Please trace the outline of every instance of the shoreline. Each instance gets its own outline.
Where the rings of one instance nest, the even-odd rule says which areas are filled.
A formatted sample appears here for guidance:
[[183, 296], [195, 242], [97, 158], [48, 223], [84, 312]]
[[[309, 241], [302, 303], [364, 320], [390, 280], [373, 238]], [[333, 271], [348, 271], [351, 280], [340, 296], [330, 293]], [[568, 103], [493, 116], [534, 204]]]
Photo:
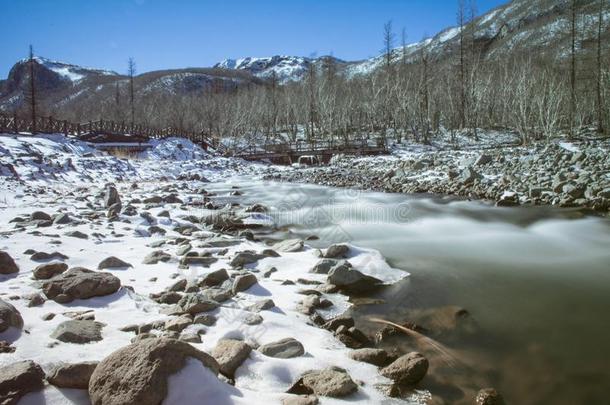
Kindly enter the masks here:
[[290, 170], [272, 171], [264, 176], [266, 180], [284, 181], [373, 191], [415, 194], [428, 194], [461, 199], [488, 201], [500, 207], [522, 206], [550, 206], [589, 209], [593, 212], [607, 215], [610, 209], [610, 140], [584, 141], [579, 145], [565, 142], [535, 145], [531, 147], [504, 147], [467, 150], [444, 150], [404, 153], [396, 152], [391, 156], [375, 157], [335, 156], [329, 166], [299, 168]]

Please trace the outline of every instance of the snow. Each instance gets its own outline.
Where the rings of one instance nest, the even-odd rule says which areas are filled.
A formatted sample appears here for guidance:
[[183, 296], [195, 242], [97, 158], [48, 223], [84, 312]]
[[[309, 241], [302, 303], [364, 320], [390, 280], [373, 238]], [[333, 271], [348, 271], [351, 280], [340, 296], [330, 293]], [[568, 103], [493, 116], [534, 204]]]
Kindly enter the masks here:
[[44, 66], [74, 83], [78, 82], [91, 74], [108, 76], [109, 75], [118, 75], [117, 73], [112, 71], [88, 68], [63, 62], [55, 61], [41, 57], [35, 57], [36, 61]]
[[[30, 278], [35, 264], [23, 252], [27, 249], [50, 252], [57, 250], [70, 257], [66, 261], [70, 267], [81, 266], [93, 270], [104, 257], [114, 255], [132, 264], [133, 268], [108, 270], [136, 292], [124, 288], [111, 295], [62, 304], [47, 300], [42, 306], [28, 307], [25, 299], [10, 301], [23, 315], [25, 334], [12, 329], [0, 335], [0, 339], [10, 341], [18, 350], [0, 356], [0, 366], [23, 360], [34, 360], [47, 371], [57, 363], [101, 360], [116, 350], [129, 344], [133, 334], [119, 331], [123, 326], [170, 319], [159, 311], [164, 307], [149, 298], [150, 293], [159, 293], [177, 281], [171, 274], [189, 280], [222, 268], [230, 269], [228, 262], [238, 252], [245, 250], [261, 251], [269, 247], [264, 243], [242, 239], [208, 268], [198, 267], [180, 271], [175, 261], [153, 265], [141, 265], [144, 256], [153, 250], [148, 246], [159, 238], [146, 236], [149, 223], [139, 215], [111, 223], [103, 219], [71, 225], [54, 225], [45, 228], [36, 236], [29, 232], [13, 232], [9, 220], [39, 210], [52, 214], [66, 212], [74, 216], [90, 209], [107, 181], [114, 181], [124, 201], [150, 196], [164, 186], [174, 187], [180, 200], [191, 201], [204, 198], [195, 190], [211, 185], [203, 181], [176, 182], [175, 178], [184, 174], [198, 174], [220, 184], [230, 184], [232, 176], [259, 173], [263, 166], [212, 156], [185, 139], [173, 138], [155, 141], [153, 149], [134, 159], [121, 159], [96, 150], [85, 143], [59, 135], [35, 136], [0, 136], [0, 177], [0, 226], [11, 233], [0, 240], [0, 249], [9, 252], [20, 268], [20, 272], [12, 276], [1, 276], [0, 296], [23, 296], [40, 291]], [[350, 351], [333, 336], [332, 332], [311, 325], [308, 317], [296, 309], [303, 296], [297, 293], [301, 285], [282, 285], [282, 280], [306, 277], [321, 283], [327, 276], [308, 272], [320, 258], [316, 249], [306, 247], [302, 252], [282, 253], [280, 257], [265, 257], [247, 268], [258, 271], [259, 283], [210, 313], [219, 318], [215, 326], [191, 325], [184, 332], [204, 330], [203, 343], [192, 345], [209, 353], [219, 340], [226, 337], [238, 337], [257, 345], [293, 336], [305, 345], [306, 356], [290, 359], [278, 359], [267, 357], [255, 351], [237, 371], [235, 388], [217, 379], [195, 359], [188, 360], [185, 368], [169, 378], [169, 391], [165, 403], [199, 404], [202, 398], [211, 398], [215, 404], [259, 404], [278, 403], [287, 389], [304, 371], [331, 366], [344, 367], [354, 380], [365, 382], [348, 401], [356, 403], [406, 403], [384, 397], [375, 387], [375, 383], [390, 383], [371, 365], [353, 361], [347, 356]], [[49, 336], [59, 324], [68, 319], [63, 312], [94, 310], [96, 320], [105, 324], [102, 331], [103, 340], [83, 345], [57, 342]], [[351, 245], [349, 260], [356, 269], [390, 283], [408, 276], [406, 272], [391, 268], [377, 251]], [[45, 403], [51, 405], [73, 403], [88, 404], [86, 393], [81, 390], [63, 390], [47, 385], [43, 391], [27, 395], [22, 404]], [[159, 226], [167, 231], [167, 236], [180, 236], [173, 229], [188, 222], [181, 217], [191, 213], [175, 203], [147, 209]], [[262, 298], [272, 298], [277, 307], [259, 314], [265, 319], [261, 325], [247, 325], [240, 320], [251, 313], [246, 308]], [[325, 294], [334, 305], [320, 314], [328, 319], [350, 308], [347, 297], [339, 294]], [[86, 240], [62, 236], [68, 230], [77, 230], [90, 235]], [[272, 221], [272, 216], [252, 213], [249, 220], [263, 222]], [[214, 234], [203, 229], [194, 235], [194, 241], [201, 240]], [[197, 207], [193, 214], [203, 216], [216, 212]], [[269, 279], [259, 275], [272, 267], [278, 269]], [[337, 404], [345, 401], [323, 398], [321, 404]], [[50, 312], [57, 314], [53, 320], [43, 321], [42, 316]], [[157, 217], [161, 210], [169, 210], [170, 218]], [[176, 248], [167, 244], [159, 248], [171, 253]], [[10, 164], [16, 172], [18, 179], [7, 169]], [[232, 197], [218, 195], [219, 202]], [[153, 274], [157, 281], [149, 281]]]
[[442, 43], [446, 42], [452, 39], [457, 35], [458, 35], [460, 31], [460, 27], [454, 27], [446, 30], [441, 33], [438, 37], [438, 41]]
[[572, 152], [578, 152], [580, 151], [579, 147], [569, 142], [559, 142], [559, 146], [560, 146], [566, 150]]

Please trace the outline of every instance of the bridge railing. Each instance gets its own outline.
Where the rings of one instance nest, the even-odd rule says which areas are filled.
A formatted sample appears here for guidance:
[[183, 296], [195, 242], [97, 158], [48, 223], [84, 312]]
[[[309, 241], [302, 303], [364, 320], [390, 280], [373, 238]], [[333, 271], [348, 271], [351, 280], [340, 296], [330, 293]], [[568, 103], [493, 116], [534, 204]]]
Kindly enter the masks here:
[[185, 137], [196, 143], [213, 148], [224, 153], [226, 150], [223, 145], [214, 138], [208, 136], [202, 132], [188, 131], [183, 129], [171, 127], [157, 128], [139, 124], [132, 124], [103, 119], [81, 123], [75, 123], [64, 120], [59, 120], [52, 117], [37, 117], [35, 121], [31, 119], [21, 117], [16, 114], [10, 114], [0, 113], [0, 133], [14, 133], [49, 134], [58, 133], [80, 137], [99, 134], [106, 135], [115, 135], [132, 136], [147, 141], [151, 139], [161, 139], [173, 136]]

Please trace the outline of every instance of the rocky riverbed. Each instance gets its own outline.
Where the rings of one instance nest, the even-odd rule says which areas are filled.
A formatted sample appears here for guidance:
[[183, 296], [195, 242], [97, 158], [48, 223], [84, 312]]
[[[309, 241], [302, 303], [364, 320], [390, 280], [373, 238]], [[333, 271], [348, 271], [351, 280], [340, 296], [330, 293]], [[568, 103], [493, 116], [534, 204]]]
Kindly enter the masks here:
[[[59, 138], [35, 141], [13, 138], [3, 146], [2, 210], [0, 218], [0, 403], [186, 404], [281, 403], [287, 404], [344, 403], [430, 403], [435, 393], [417, 388], [434, 360], [414, 350], [386, 350], [377, 347], [387, 336], [400, 334], [421, 336], [415, 330], [387, 326], [378, 334], [368, 335], [358, 328], [348, 312], [354, 298], [405, 278], [409, 273], [389, 267], [377, 252], [346, 244], [335, 244], [323, 249], [313, 249], [300, 239], [276, 239], [273, 221], [263, 204], [243, 203], [244, 192], [235, 187], [227, 194], [216, 194], [205, 189], [232, 174], [259, 170], [246, 164], [205, 156], [195, 161], [119, 159], [97, 153]], [[463, 393], [461, 402], [483, 404], [502, 403], [496, 391], [482, 387], [480, 393]], [[446, 403], [439, 395], [433, 403]]]
[[529, 147], [502, 146], [484, 149], [452, 150], [448, 148], [409, 153], [399, 153], [386, 157], [361, 157], [335, 156], [329, 166], [282, 171], [268, 174], [266, 179], [309, 183], [381, 191], [411, 193], [429, 193], [478, 199], [491, 200], [499, 206], [534, 205], [553, 205], [563, 207], [586, 207], [605, 214], [610, 208], [610, 140], [590, 140], [577, 142], [555, 142], [540, 144]]

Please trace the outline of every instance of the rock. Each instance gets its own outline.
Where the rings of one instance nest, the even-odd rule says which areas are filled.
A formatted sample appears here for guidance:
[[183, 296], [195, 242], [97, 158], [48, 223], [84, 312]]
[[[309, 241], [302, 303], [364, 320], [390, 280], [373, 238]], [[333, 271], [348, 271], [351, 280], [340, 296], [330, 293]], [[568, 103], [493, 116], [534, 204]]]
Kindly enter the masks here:
[[299, 395], [310, 394], [339, 398], [347, 396], [357, 391], [358, 387], [345, 370], [337, 367], [333, 367], [322, 370], [309, 371], [303, 374], [299, 380], [286, 392]]
[[196, 358], [216, 376], [219, 368], [217, 362], [207, 354], [196, 349], [188, 343], [177, 340], [164, 338], [151, 338], [138, 341], [116, 351], [99, 363], [91, 377], [89, 385], [89, 394], [92, 405], [133, 404], [161, 405], [167, 394], [167, 381], [169, 376], [183, 369], [188, 358]]
[[68, 214], [66, 213], [62, 213], [57, 215], [56, 215], [53, 220], [53, 224], [58, 225], [62, 225], [67, 224], [72, 222], [72, 220]]
[[165, 330], [180, 332], [193, 323], [193, 319], [191, 315], [184, 315], [177, 317], [175, 317], [165, 322]]
[[100, 262], [98, 266], [98, 270], [118, 268], [129, 268], [133, 267], [132, 265], [128, 263], [121, 260], [114, 256], [110, 256]]
[[9, 274], [18, 273], [19, 269], [12, 257], [7, 253], [3, 251], [0, 251], [0, 274]]
[[429, 365], [428, 361], [422, 354], [415, 352], [411, 352], [400, 357], [386, 367], [380, 370], [380, 373], [384, 376], [393, 380], [400, 384], [414, 385], [424, 378], [427, 372]]
[[328, 330], [334, 331], [338, 329], [340, 326], [344, 326], [345, 328], [349, 328], [355, 325], [354, 319], [350, 316], [346, 315], [340, 315], [324, 323], [323, 327]]
[[39, 293], [34, 293], [27, 296], [25, 297], [28, 301], [28, 307], [36, 307], [44, 304], [45, 300]]
[[31, 255], [30, 259], [33, 261], [38, 261], [59, 260], [65, 260], [69, 259], [69, 257], [58, 252], [49, 253], [43, 252], [36, 252]]
[[199, 324], [207, 326], [212, 326], [216, 323], [217, 319], [214, 315], [208, 314], [200, 314], [196, 316], [195, 317], [193, 321], [194, 324]]
[[304, 347], [300, 342], [293, 338], [287, 338], [281, 340], [263, 345], [258, 348], [258, 351], [265, 355], [270, 357], [281, 358], [291, 358], [301, 356], [305, 353]]
[[564, 185], [562, 189], [563, 192], [568, 195], [574, 199], [578, 199], [584, 197], [584, 196], [586, 189], [586, 185], [584, 184], [575, 184], [569, 183], [565, 185]]
[[143, 264], [152, 265], [156, 264], [159, 262], [167, 262], [171, 259], [171, 255], [163, 251], [159, 250], [150, 253], [146, 256], [145, 257], [142, 262]]
[[88, 239], [88, 235], [84, 233], [77, 230], [73, 230], [75, 231], [71, 231], [64, 234], [69, 237], [73, 237], [81, 239]]
[[479, 156], [475, 163], [475, 166], [483, 166], [488, 164], [492, 162], [492, 156], [485, 154], [483, 154]]
[[247, 308], [249, 311], [256, 312], [260, 312], [264, 310], [268, 310], [275, 307], [275, 302], [271, 299], [264, 299], [256, 302]]
[[206, 274], [200, 282], [199, 285], [203, 287], [204, 286], [215, 286], [220, 284], [229, 279], [229, 275], [226, 269], [223, 268]]
[[465, 185], [465, 186], [470, 185], [476, 181], [477, 180], [481, 180], [483, 177], [471, 167], [469, 167], [465, 169], [459, 174], [458, 180], [460, 184]]
[[206, 295], [202, 294], [194, 293], [186, 293], [180, 300], [177, 304], [183, 313], [187, 313], [193, 315], [203, 312], [207, 312], [216, 309], [219, 305], [219, 303], [213, 300], [209, 299]]
[[250, 314], [242, 321], [247, 325], [258, 325], [262, 323], [263, 321], [263, 317], [258, 314]]
[[23, 320], [19, 311], [12, 305], [0, 299], [0, 333], [6, 331], [10, 327], [21, 329], [23, 326]]
[[59, 340], [63, 342], [81, 344], [102, 340], [101, 331], [104, 325], [99, 322], [87, 320], [70, 320], [60, 323], [51, 335], [52, 338]]
[[97, 366], [98, 362], [82, 362], [84, 363], [65, 364], [61, 364], [53, 368], [47, 376], [47, 381], [54, 386], [61, 388], [88, 389], [89, 382], [92, 374]]
[[255, 275], [251, 273], [247, 273], [242, 275], [238, 275], [233, 282], [232, 291], [233, 294], [237, 294], [239, 292], [244, 291], [248, 289], [252, 286], [257, 283], [257, 279]]
[[220, 372], [229, 378], [233, 378], [234, 374], [237, 369], [248, 357], [252, 349], [251, 347], [242, 341], [231, 339], [220, 339], [212, 352], [212, 356], [218, 363], [220, 367]]
[[392, 358], [384, 349], [365, 348], [350, 351], [349, 356], [354, 360], [368, 363], [379, 367], [383, 367], [387, 365], [392, 361]]
[[380, 285], [382, 282], [374, 277], [368, 276], [346, 265], [339, 265], [332, 268], [328, 274], [328, 283], [334, 285], [339, 288], [339, 289], [349, 293], [360, 293], [370, 291]]
[[48, 298], [62, 303], [69, 302], [75, 299], [84, 299], [112, 294], [120, 288], [121, 284], [118, 278], [109, 273], [96, 272], [83, 268], [77, 267], [69, 270], [45, 282], [42, 287], [43, 291]]
[[265, 257], [264, 256], [251, 252], [240, 252], [231, 260], [230, 265], [233, 267], [242, 267], [245, 265], [253, 263]]
[[192, 245], [188, 243], [181, 245], [177, 248], [176, 253], [178, 256], [182, 256], [186, 254], [190, 251], [192, 250]]
[[14, 353], [16, 349], [16, 348], [10, 345], [11, 344], [6, 341], [2, 340], [0, 340], [0, 354], [7, 353]]
[[316, 405], [320, 403], [317, 397], [313, 395], [306, 395], [300, 396], [296, 395], [292, 395], [282, 398], [281, 400], [282, 405]]
[[32, 213], [31, 212], [30, 219], [32, 220], [47, 221], [51, 221], [52, 219], [52, 217], [48, 214], [44, 212], [40, 211], [36, 211]]
[[[310, 273], [321, 274], [328, 274], [331, 268], [337, 265], [339, 261], [332, 259], [320, 259], [322, 260], [318, 261], [310, 271]], [[345, 261], [344, 263], [348, 264], [349, 262]]]
[[299, 239], [288, 239], [290, 240], [285, 240], [277, 243], [272, 246], [273, 249], [282, 252], [298, 252], [302, 250], [304, 245], [303, 241]]
[[511, 207], [520, 205], [519, 197], [517, 193], [511, 192], [505, 192], [496, 203], [496, 206], [501, 207]]
[[606, 199], [610, 199], [610, 188], [605, 188], [597, 193], [597, 197], [606, 198]]
[[480, 390], [477, 394], [475, 401], [476, 405], [504, 405], [504, 401], [502, 395], [498, 393], [495, 389], [491, 388], [486, 388]]
[[106, 188], [104, 199], [104, 207], [107, 208], [111, 207], [113, 205], [117, 204], [121, 204], [120, 196], [115, 186], [110, 186]]
[[349, 251], [349, 246], [345, 244], [334, 244], [330, 246], [329, 246], [324, 255], [324, 258], [336, 259], [340, 258], [344, 258]]
[[202, 343], [202, 340], [199, 334], [195, 333], [184, 333], [180, 335], [179, 339], [182, 341], [190, 343]]
[[35, 279], [42, 280], [50, 279], [51, 278], [66, 271], [68, 269], [68, 265], [62, 262], [49, 262], [51, 263], [42, 264], [36, 267], [33, 271], [33, 275]]
[[22, 397], [31, 392], [42, 390], [44, 387], [44, 373], [41, 367], [32, 361], [21, 361], [0, 368], [0, 404], [5, 405], [12, 405], [17, 404]]

